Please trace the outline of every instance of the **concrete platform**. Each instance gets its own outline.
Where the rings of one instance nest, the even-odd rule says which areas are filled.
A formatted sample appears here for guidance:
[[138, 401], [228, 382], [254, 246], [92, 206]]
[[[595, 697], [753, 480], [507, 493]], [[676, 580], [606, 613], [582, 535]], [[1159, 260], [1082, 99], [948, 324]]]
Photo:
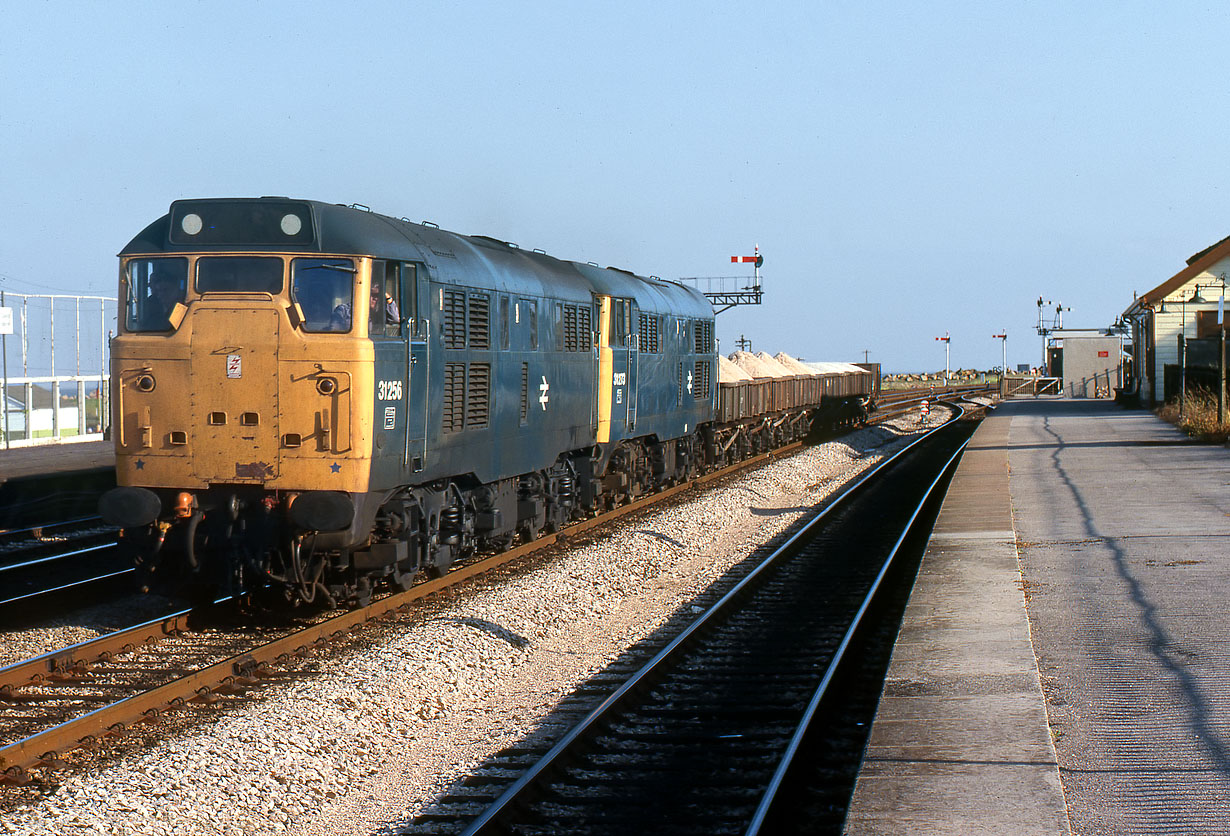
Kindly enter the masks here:
[[984, 422], [970, 443], [944, 504], [903, 623], [845, 829], [848, 834], [947, 833], [1230, 833], [1230, 604], [1230, 452], [1219, 446], [1195, 445], [1153, 415], [1094, 400], [1008, 401]]
[[1008, 440], [1012, 412], [1001, 407], [984, 421], [968, 446], [946, 497], [909, 602], [846, 823], [847, 834], [934, 833], [1056, 834], [1069, 832], [1055, 753], [1051, 742], [1020, 581], [1008, 483]]
[[1034, 642], [1073, 831], [1081, 834], [1230, 833], [1230, 539], [1230, 451], [1220, 446], [1196, 445], [1148, 413], [1069, 400], [1052, 404], [1013, 404], [1010, 441], [1011, 491]]
[[114, 446], [113, 441], [96, 441], [64, 442], [26, 447], [6, 449], [0, 443], [0, 484], [13, 479], [78, 472], [96, 473], [100, 471], [113, 470], [115, 466]]

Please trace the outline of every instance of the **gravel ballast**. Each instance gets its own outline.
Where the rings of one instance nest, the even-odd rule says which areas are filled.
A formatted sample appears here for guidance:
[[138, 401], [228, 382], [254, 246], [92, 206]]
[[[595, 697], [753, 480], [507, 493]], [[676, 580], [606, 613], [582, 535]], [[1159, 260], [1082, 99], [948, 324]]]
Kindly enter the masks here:
[[[400, 832], [442, 792], [496, 752], [534, 734], [564, 696], [658, 628], [731, 567], [798, 520], [844, 482], [899, 447], [920, 425], [913, 416], [810, 448], [661, 509], [647, 511], [605, 530], [594, 540], [499, 583], [481, 583], [439, 601], [317, 660], [313, 671], [217, 710], [147, 748], [136, 748], [97, 769], [64, 774], [59, 785], [39, 798], [0, 809], [0, 834], [336, 834]], [[55, 649], [59, 627], [21, 633], [22, 648]], [[935, 407], [928, 424], [942, 423], [949, 411]]]

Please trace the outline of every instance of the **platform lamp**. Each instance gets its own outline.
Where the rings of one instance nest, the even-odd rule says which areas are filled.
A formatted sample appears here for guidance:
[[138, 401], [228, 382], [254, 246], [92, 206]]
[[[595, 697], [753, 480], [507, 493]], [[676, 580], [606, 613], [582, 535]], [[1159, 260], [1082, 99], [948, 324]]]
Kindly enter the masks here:
[[[1225, 342], [1226, 338], [1225, 305], [1226, 275], [1223, 271], [1217, 278], [1220, 286], [1217, 315], [1218, 338], [1218, 390], [1217, 394], [1218, 424], [1224, 426], [1227, 422]], [[1206, 288], [1214, 287], [1210, 283]]]
[[1191, 300], [1181, 296], [1181, 324], [1179, 337], [1180, 343], [1180, 383], [1181, 387], [1180, 394], [1180, 419], [1186, 416], [1186, 336], [1185, 332], [1186, 324], [1186, 304], [1188, 300], [1195, 304], [1204, 304], [1206, 300], [1200, 295], [1200, 284], [1196, 284]]
[[1227, 422], [1226, 375], [1226, 331], [1225, 308], [1226, 277], [1224, 271], [1219, 277], [1221, 285], [1221, 291], [1218, 302], [1218, 315], [1217, 320], [1219, 337], [1218, 360], [1219, 375], [1218, 396], [1218, 424], [1223, 427]]

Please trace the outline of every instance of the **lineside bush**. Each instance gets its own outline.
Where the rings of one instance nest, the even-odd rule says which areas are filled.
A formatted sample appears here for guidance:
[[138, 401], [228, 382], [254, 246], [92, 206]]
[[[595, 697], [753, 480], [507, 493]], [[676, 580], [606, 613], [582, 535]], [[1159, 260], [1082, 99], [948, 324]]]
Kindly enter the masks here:
[[1188, 435], [1205, 442], [1225, 443], [1230, 437], [1230, 423], [1219, 424], [1217, 418], [1217, 401], [1215, 393], [1200, 387], [1188, 387], [1186, 397], [1186, 414], [1180, 416], [1179, 399], [1173, 399], [1158, 410], [1158, 415], [1163, 419], [1173, 424]]

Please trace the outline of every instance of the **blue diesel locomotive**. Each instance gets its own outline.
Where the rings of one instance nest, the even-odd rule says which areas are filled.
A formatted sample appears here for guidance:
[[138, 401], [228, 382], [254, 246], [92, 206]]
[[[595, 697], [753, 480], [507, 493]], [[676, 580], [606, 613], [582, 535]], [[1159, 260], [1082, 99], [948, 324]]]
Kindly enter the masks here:
[[379, 582], [405, 588], [419, 571], [438, 575], [466, 554], [502, 548], [683, 479], [721, 461], [729, 448], [714, 427], [718, 390], [713, 310], [701, 293], [676, 283], [557, 258], [482, 236], [466, 236], [353, 207], [271, 197], [177, 201], [120, 252], [121, 323], [112, 344], [112, 397], [118, 484], [99, 504], [103, 517], [124, 529], [122, 540], [152, 587], [189, 586], [219, 594], [270, 593], [289, 603], [362, 604]]

